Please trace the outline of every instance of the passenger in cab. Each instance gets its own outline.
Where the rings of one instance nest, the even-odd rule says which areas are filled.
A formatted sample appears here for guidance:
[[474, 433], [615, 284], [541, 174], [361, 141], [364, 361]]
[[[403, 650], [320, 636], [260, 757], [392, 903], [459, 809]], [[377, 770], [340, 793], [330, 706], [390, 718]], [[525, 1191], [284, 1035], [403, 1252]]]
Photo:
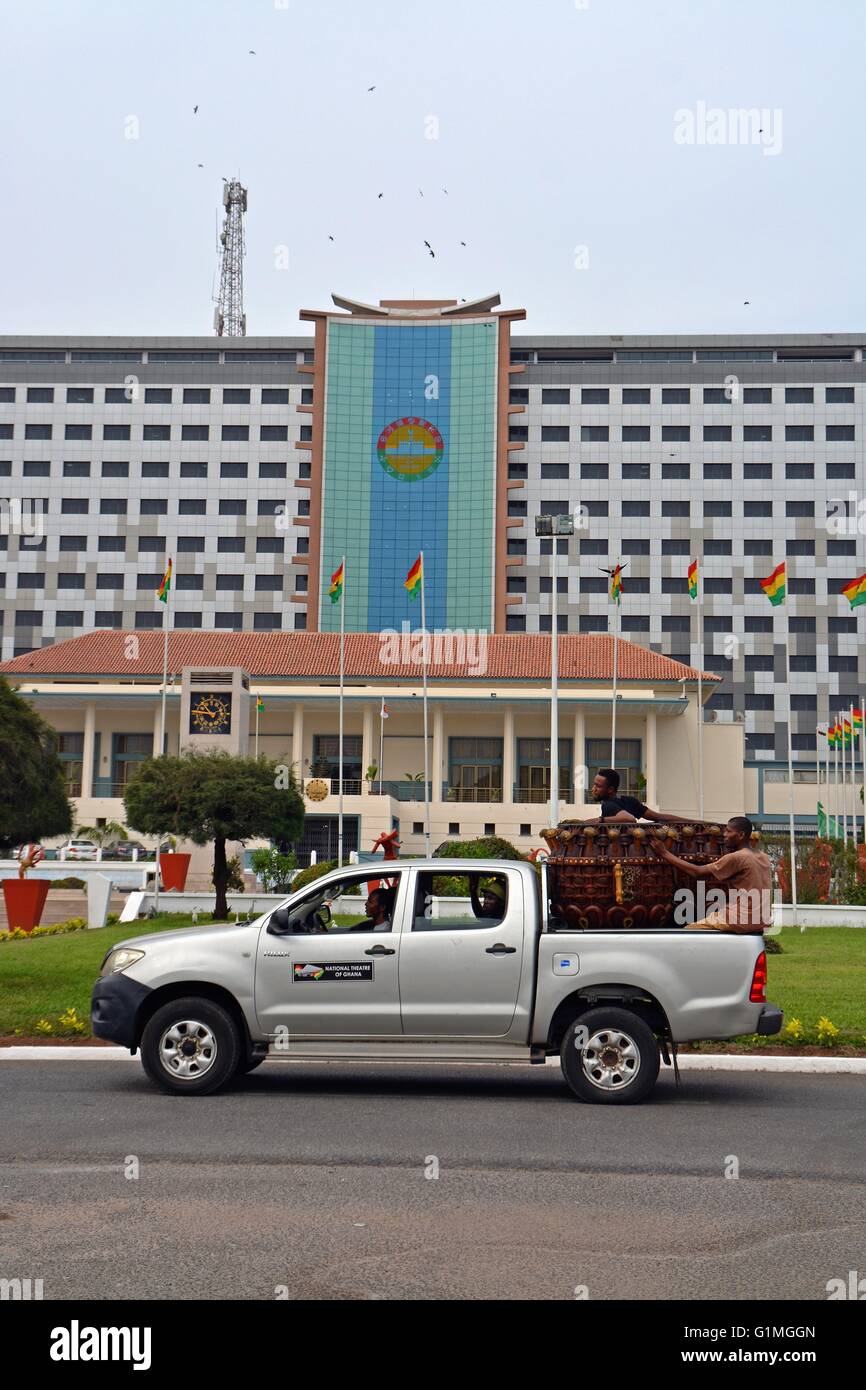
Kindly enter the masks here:
[[498, 879], [492, 879], [481, 884], [478, 893], [473, 886], [470, 894], [474, 913], [476, 917], [481, 917], [498, 922], [504, 917], [506, 902], [506, 892], [504, 884]]

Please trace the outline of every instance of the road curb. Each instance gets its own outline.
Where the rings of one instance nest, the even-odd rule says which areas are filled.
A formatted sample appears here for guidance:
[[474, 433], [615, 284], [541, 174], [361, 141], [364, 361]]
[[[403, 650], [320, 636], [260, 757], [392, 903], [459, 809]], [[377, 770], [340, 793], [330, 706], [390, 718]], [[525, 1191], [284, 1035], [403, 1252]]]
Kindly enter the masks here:
[[[743, 1054], [686, 1054], [679, 1057], [680, 1071], [774, 1072], [816, 1074], [866, 1074], [866, 1058], [798, 1056], [791, 1057], [769, 1056], [751, 1056]], [[34, 1046], [0, 1048], [0, 1061], [135, 1061], [124, 1047]], [[273, 1056], [268, 1059], [271, 1064], [298, 1065], [315, 1063], [331, 1065], [379, 1065], [384, 1059], [355, 1057], [346, 1059], [288, 1058]], [[448, 1059], [448, 1066], [502, 1066], [529, 1065], [525, 1062], [481, 1061], [461, 1062], [455, 1059]], [[385, 1061], [385, 1065], [438, 1066], [440, 1062], [402, 1058], [397, 1061]], [[559, 1058], [547, 1058], [546, 1066], [559, 1067]]]

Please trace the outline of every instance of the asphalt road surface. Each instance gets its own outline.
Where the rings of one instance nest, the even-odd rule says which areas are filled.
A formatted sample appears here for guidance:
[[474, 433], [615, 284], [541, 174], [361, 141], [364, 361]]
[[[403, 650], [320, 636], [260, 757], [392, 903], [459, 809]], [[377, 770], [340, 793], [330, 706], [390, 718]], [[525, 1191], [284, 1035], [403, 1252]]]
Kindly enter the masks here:
[[866, 1097], [861, 1076], [690, 1073], [677, 1094], [668, 1071], [648, 1103], [610, 1108], [576, 1103], [553, 1068], [269, 1062], [221, 1096], [193, 1101], [166, 1097], [149, 1086], [137, 1062], [0, 1062], [0, 1278], [42, 1278], [45, 1299], [528, 1299], [646, 1299], [827, 1299], [826, 1281], [866, 1269]]

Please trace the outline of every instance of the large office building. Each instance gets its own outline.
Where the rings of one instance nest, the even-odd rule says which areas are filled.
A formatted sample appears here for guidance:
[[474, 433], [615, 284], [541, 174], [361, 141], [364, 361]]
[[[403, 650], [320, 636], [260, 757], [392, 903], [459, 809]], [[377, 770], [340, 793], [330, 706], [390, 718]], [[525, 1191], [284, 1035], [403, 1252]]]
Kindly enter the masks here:
[[[786, 758], [784, 620], [789, 617], [795, 760], [814, 764], [817, 725], [858, 699], [866, 684], [856, 620], [839, 589], [866, 568], [858, 499], [864, 497], [864, 336], [839, 334], [658, 337], [521, 337], [511, 330], [523, 310], [499, 310], [496, 296], [472, 303], [389, 301], [370, 306], [336, 297], [333, 309], [304, 312], [315, 334], [282, 338], [0, 338], [0, 571], [4, 576], [2, 656], [7, 659], [96, 628], [151, 629], [164, 621], [155, 593], [169, 554], [175, 563], [172, 623], [177, 630], [333, 631], [339, 614], [327, 597], [329, 575], [346, 555], [346, 628], [366, 632], [420, 621], [401, 580], [424, 549], [428, 626], [528, 634], [551, 631], [550, 545], [557, 544], [559, 629], [575, 634], [605, 632], [612, 613], [603, 566], [624, 563], [621, 635], [693, 667], [702, 663], [697, 610], [686, 589], [689, 560], [699, 559], [703, 584], [703, 667], [724, 676], [707, 709], [708, 718], [744, 725], [746, 759], [769, 777]], [[535, 537], [534, 517], [546, 513], [575, 515], [575, 536], [554, 542]], [[788, 609], [771, 609], [757, 583], [787, 559]]]

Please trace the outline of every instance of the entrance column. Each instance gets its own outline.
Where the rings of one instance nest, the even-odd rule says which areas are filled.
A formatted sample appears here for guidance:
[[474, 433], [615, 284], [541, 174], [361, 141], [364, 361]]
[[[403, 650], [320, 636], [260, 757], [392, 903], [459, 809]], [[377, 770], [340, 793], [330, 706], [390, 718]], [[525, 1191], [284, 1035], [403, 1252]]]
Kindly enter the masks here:
[[512, 805], [515, 776], [515, 749], [514, 710], [512, 706], [506, 705], [503, 711], [503, 768], [502, 775], [503, 779], [502, 798], [503, 804]]
[[[362, 739], [362, 779], [366, 776], [367, 770], [374, 762], [378, 762], [378, 750], [374, 750], [374, 732], [373, 727], [374, 711], [372, 705], [364, 705], [363, 710]], [[375, 784], [366, 783], [362, 780], [362, 793], [366, 786], [367, 792], [373, 792]], [[376, 781], [382, 776], [381, 768]]]
[[657, 712], [651, 709], [646, 715], [646, 750], [645, 754], [646, 798], [646, 804], [652, 809], [658, 809], [657, 792]]
[[430, 798], [431, 802], [442, 801], [443, 762], [445, 738], [444, 733], [444, 710], [442, 704], [437, 702], [433, 707], [432, 751], [431, 770], [431, 791]]
[[585, 711], [581, 708], [576, 708], [574, 716], [573, 745], [572, 760], [573, 791], [570, 798], [572, 802], [588, 804], [591, 799], [591, 791], [587, 784], [588, 772], [585, 755]]
[[85, 715], [82, 762], [82, 779], [81, 794], [82, 798], [92, 798], [93, 794], [95, 739], [95, 703], [88, 703], [85, 707]]
[[299, 788], [303, 793], [304, 767], [303, 747], [304, 733], [304, 711], [302, 703], [296, 703], [293, 713], [292, 759]]

